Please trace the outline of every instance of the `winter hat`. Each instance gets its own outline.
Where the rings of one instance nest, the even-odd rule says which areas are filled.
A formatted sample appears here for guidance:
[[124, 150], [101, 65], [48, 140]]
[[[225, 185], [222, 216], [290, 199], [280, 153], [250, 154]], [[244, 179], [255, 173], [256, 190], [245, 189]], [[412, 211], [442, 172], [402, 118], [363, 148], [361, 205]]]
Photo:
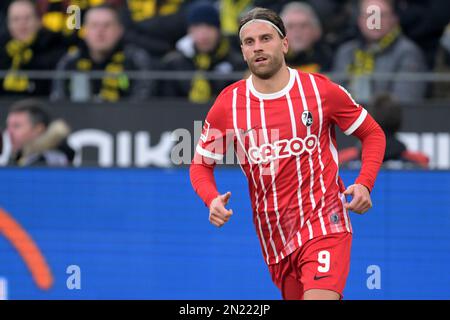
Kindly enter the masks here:
[[196, 2], [189, 7], [187, 15], [187, 20], [188, 26], [199, 24], [205, 24], [209, 25], [214, 26], [220, 29], [220, 20], [219, 13], [215, 6], [208, 2], [204, 1]]

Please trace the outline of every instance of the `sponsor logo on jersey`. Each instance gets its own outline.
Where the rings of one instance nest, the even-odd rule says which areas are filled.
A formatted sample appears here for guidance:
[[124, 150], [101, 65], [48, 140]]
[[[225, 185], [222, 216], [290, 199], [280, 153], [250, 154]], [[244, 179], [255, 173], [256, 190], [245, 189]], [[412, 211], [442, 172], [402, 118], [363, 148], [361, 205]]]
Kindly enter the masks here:
[[316, 135], [308, 135], [303, 139], [299, 137], [296, 137], [289, 140], [287, 139], [279, 140], [273, 143], [267, 143], [260, 146], [256, 146], [249, 148], [248, 153], [251, 161], [258, 164], [262, 163], [266, 163], [277, 159], [286, 158], [292, 156], [299, 156], [305, 152], [312, 153], [317, 145], [318, 139]]

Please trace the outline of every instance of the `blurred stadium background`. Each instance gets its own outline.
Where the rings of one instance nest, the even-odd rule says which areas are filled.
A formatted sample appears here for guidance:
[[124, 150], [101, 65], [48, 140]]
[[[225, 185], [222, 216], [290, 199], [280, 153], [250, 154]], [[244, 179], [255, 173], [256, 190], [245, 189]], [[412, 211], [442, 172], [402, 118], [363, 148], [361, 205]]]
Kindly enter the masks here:
[[[201, 123], [218, 92], [228, 84], [246, 76], [247, 72], [241, 61], [236, 33], [238, 16], [255, 6], [264, 6], [283, 13], [293, 49], [288, 56], [289, 66], [303, 70], [323, 73], [345, 86], [375, 117], [388, 135], [388, 155], [373, 194], [374, 209], [364, 216], [351, 215], [354, 233], [351, 270], [345, 293], [345, 299], [450, 299], [450, 186], [450, 3], [438, 0], [299, 1], [300, 6], [284, 1], [232, 0], [214, 1], [92, 0], [38, 1], [31, 7], [27, 1], [2, 1], [0, 7], [0, 124], [2, 132], [0, 164], [0, 299], [281, 299], [263, 261], [253, 224], [245, 179], [239, 167], [227, 166], [219, 169], [216, 176], [220, 190], [230, 190], [233, 194], [231, 205], [236, 215], [225, 228], [217, 229], [208, 224], [208, 211], [191, 189], [186, 164], [173, 163], [174, 147], [186, 141], [190, 148], [182, 154], [182, 159], [190, 159], [201, 129]], [[28, 103], [41, 106], [53, 119], [63, 119], [71, 129], [63, 138], [74, 153], [65, 167], [50, 162], [29, 163], [19, 156], [10, 136], [13, 129], [7, 123], [11, 107], [29, 97]], [[346, 184], [352, 183], [359, 167], [359, 150], [355, 139], [338, 134], [342, 178]], [[369, 4], [380, 5], [388, 30], [375, 40], [357, 24]], [[70, 4], [80, 9], [81, 29], [67, 28], [76, 16], [66, 12]], [[71, 288], [77, 274], [82, 287]], [[102, 4], [102, 10], [88, 11]], [[92, 24], [86, 24], [89, 12]]]

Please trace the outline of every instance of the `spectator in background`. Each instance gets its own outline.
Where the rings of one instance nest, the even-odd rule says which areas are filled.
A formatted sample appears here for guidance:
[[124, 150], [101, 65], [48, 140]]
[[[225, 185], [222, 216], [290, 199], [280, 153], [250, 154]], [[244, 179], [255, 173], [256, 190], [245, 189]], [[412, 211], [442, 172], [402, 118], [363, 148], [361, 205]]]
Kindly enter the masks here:
[[331, 49], [321, 41], [322, 34], [322, 30], [320, 22], [313, 8], [308, 3], [295, 2], [291, 2], [283, 8], [280, 15], [285, 25], [289, 44], [289, 50], [286, 56], [287, 65], [305, 72], [322, 72], [327, 71], [331, 68], [332, 54]]
[[[368, 109], [377, 123], [382, 127], [386, 137], [386, 146], [385, 155], [383, 160], [385, 168], [399, 169], [410, 168], [428, 168], [429, 164], [429, 158], [424, 154], [420, 152], [414, 152], [407, 149], [406, 145], [397, 138], [397, 133], [400, 129], [402, 124], [402, 107], [389, 94], [383, 94], [376, 97], [373, 102], [369, 104]], [[348, 165], [352, 162], [358, 166], [360, 165], [361, 151], [361, 147], [359, 142], [357, 146], [343, 149], [339, 151], [339, 163], [344, 166]]]
[[118, 7], [122, 5], [124, 0], [38, 0], [36, 1], [39, 11], [42, 16], [42, 23], [44, 27], [51, 31], [61, 33], [69, 46], [78, 46], [82, 40], [81, 40], [84, 36], [84, 28], [68, 28], [68, 22], [73, 22], [71, 15], [67, 11], [68, 7], [75, 6], [80, 9], [80, 23], [84, 20], [85, 14], [89, 8], [103, 4], [110, 4]]
[[37, 101], [29, 99], [30, 100], [22, 100], [13, 104], [8, 114], [7, 121], [7, 130], [12, 146], [12, 156], [9, 164], [16, 166], [68, 166], [72, 164], [75, 154], [74, 150], [67, 144], [67, 137], [70, 133], [70, 129], [66, 123], [62, 120], [51, 121], [50, 117], [42, 108], [41, 104]]
[[[334, 49], [338, 45], [354, 37], [355, 33], [355, 29], [352, 20], [353, 9], [352, 2], [355, 0], [303, 0], [298, 2], [308, 3], [315, 11], [320, 19], [323, 31], [323, 40]], [[283, 0], [279, 1], [267, 0], [217, 0], [220, 11], [221, 28], [224, 35], [230, 39], [232, 44], [236, 49], [240, 50], [240, 42], [237, 35], [239, 22], [239, 18], [254, 7], [262, 7], [270, 9], [280, 14], [283, 7], [288, 4], [292, 0]]]
[[322, 25], [323, 41], [327, 43], [331, 47], [333, 51], [341, 44], [354, 38], [357, 32], [357, 29], [354, 22], [355, 18], [354, 5], [355, 0], [308, 0], [307, 2], [313, 7], [319, 18]]
[[19, 96], [42, 95], [47, 95], [50, 93], [51, 81], [43, 79], [37, 80], [27, 75], [26, 70], [52, 70], [56, 67], [56, 63], [66, 50], [64, 43], [60, 34], [54, 33], [42, 28], [35, 4], [27, 0], [16, 0], [11, 3], [8, 9], [7, 24], [8, 32], [0, 41], [0, 70], [7, 70], [7, 74], [2, 80], [0, 88], [0, 95]]
[[[358, 101], [368, 102], [373, 95], [390, 92], [398, 100], [404, 102], [418, 102], [424, 97], [426, 87], [423, 81], [415, 81], [373, 80], [369, 78], [373, 73], [414, 72], [421, 72], [426, 71], [426, 64], [421, 50], [411, 41], [402, 34], [397, 16], [394, 10], [393, 2], [389, 0], [362, 0], [360, 3], [358, 24], [361, 34], [359, 38], [345, 43], [339, 47], [335, 57], [333, 71], [340, 73], [347, 73], [351, 78], [350, 84], [345, 83]], [[367, 10], [369, 6], [379, 6], [381, 18], [379, 26], [372, 27], [367, 19], [373, 19], [371, 11]]]
[[[437, 73], [450, 75], [450, 22], [440, 40], [435, 59], [435, 66], [434, 71]], [[449, 80], [444, 82], [435, 82], [433, 86], [433, 98], [444, 99], [450, 99], [450, 84]]]
[[397, 0], [396, 4], [401, 27], [407, 37], [414, 41], [423, 51], [428, 65], [430, 69], [434, 67], [434, 59], [439, 45], [439, 41], [447, 24], [450, 22], [450, 2], [447, 0]]
[[[124, 45], [122, 39], [124, 31], [117, 12], [111, 5], [102, 5], [88, 10], [85, 19], [85, 39], [81, 46], [74, 52], [69, 52], [58, 64], [58, 71], [77, 71], [84, 73], [91, 71], [104, 71], [109, 73], [100, 79], [84, 80], [84, 85], [77, 85], [77, 77], [67, 80], [57, 77], [54, 81], [51, 99], [55, 100], [66, 99], [71, 96], [73, 100], [81, 100], [77, 97], [83, 96], [82, 100], [89, 98], [99, 101], [115, 102], [122, 98], [128, 98], [134, 100], [142, 100], [148, 98], [152, 89], [152, 82], [148, 80], [130, 80], [124, 71], [142, 71], [151, 69], [151, 60], [147, 53], [142, 49], [130, 44]], [[83, 90], [88, 92], [83, 94]]]
[[160, 58], [175, 48], [175, 42], [186, 34], [185, 15], [184, 9], [186, 4], [191, 1], [175, 0], [127, 0], [122, 11], [122, 17], [125, 29], [125, 42], [136, 45], [145, 49], [150, 56]]
[[208, 101], [218, 94], [224, 88], [233, 82], [233, 80], [209, 80], [202, 74], [206, 71], [213, 71], [219, 74], [226, 74], [235, 71], [244, 71], [246, 67], [241, 55], [231, 47], [228, 39], [222, 35], [220, 27], [219, 13], [213, 5], [205, 1], [201, 1], [193, 4], [189, 9], [188, 14], [188, 35], [182, 39], [177, 44], [177, 51], [168, 54], [164, 59], [164, 69], [174, 71], [197, 71], [195, 76], [190, 80], [183, 80], [165, 81], [161, 83], [160, 94], [164, 96], [188, 97], [191, 102], [198, 103], [204, 103]]

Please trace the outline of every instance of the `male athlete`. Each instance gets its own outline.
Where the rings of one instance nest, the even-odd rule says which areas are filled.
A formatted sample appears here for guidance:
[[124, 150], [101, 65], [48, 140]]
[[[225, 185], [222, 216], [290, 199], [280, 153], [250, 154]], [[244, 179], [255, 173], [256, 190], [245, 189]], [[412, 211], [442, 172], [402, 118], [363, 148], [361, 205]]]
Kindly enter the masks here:
[[[209, 221], [219, 228], [230, 219], [233, 210], [225, 208], [231, 196], [230, 192], [221, 195], [217, 190], [213, 173], [214, 165], [223, 159], [229, 141], [233, 142], [241, 166], [248, 180], [253, 212], [253, 219], [265, 259], [274, 282], [280, 290], [284, 299], [341, 299], [349, 269], [352, 233], [348, 210], [363, 214], [372, 207], [370, 194], [383, 159], [385, 147], [385, 137], [382, 130], [365, 109], [356, 103], [345, 89], [320, 75], [300, 72], [286, 67], [284, 56], [288, 50], [288, 42], [282, 20], [274, 11], [256, 7], [241, 19], [239, 33], [243, 56], [251, 72], [249, 79], [236, 82], [223, 90], [208, 113], [190, 170], [191, 181], [195, 190], [210, 209]], [[346, 189], [338, 174], [338, 162], [335, 132], [335, 124], [347, 135], [352, 134], [360, 139], [362, 144], [362, 167], [356, 182]], [[346, 195], [352, 196], [351, 202], [346, 203]]]

